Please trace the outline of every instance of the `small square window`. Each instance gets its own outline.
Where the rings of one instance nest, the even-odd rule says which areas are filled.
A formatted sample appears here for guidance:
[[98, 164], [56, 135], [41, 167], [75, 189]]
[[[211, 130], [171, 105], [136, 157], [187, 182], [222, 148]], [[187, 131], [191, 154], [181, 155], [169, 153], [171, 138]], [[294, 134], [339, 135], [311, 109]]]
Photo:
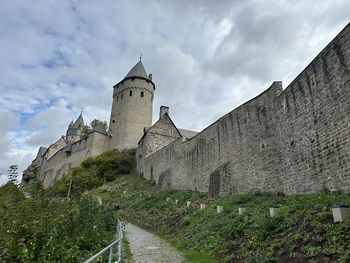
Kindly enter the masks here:
[[141, 97], [144, 97], [144, 93], [145, 92], [141, 91]]
[[129, 96], [132, 96], [132, 91], [129, 91]]

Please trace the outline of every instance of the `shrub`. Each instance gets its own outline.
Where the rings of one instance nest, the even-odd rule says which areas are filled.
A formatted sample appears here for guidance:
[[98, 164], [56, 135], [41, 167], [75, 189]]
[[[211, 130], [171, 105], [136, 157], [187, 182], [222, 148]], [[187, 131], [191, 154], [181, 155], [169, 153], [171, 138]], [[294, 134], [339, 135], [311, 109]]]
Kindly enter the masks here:
[[83, 192], [103, 184], [103, 183], [115, 180], [118, 176], [131, 174], [135, 169], [135, 150], [129, 150], [119, 151], [117, 150], [112, 150], [95, 157], [90, 157], [83, 161], [81, 165], [70, 170], [70, 173], [57, 183], [52, 189], [53, 191], [61, 196], [67, 196], [70, 188], [71, 194], [79, 195]]

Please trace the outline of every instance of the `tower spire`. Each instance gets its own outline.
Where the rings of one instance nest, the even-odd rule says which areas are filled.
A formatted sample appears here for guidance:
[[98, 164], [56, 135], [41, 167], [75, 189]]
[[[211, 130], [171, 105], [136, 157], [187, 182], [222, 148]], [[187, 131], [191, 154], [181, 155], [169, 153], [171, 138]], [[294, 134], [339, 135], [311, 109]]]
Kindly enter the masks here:
[[142, 59], [142, 52], [140, 52], [140, 62]]

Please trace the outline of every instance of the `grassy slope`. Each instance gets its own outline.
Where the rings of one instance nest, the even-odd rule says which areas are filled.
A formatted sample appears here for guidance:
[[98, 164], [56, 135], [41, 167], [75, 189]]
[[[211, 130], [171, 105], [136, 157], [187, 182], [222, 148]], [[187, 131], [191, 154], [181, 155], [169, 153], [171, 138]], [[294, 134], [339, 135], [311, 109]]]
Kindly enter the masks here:
[[[112, 203], [119, 207], [119, 215], [126, 220], [145, 228], [155, 231], [183, 250], [189, 262], [214, 262], [213, 258], [221, 262], [347, 262], [350, 255], [350, 222], [333, 224], [330, 206], [341, 202], [350, 205], [350, 193], [326, 192], [310, 195], [284, 196], [267, 193], [258, 193], [224, 197], [214, 200], [209, 200], [205, 194], [187, 191], [169, 191], [157, 192], [152, 183], [135, 176], [125, 176], [91, 191], [90, 194], [102, 197], [108, 203]], [[268, 209], [269, 205], [282, 205], [282, 214], [274, 218], [269, 217]], [[244, 204], [247, 208], [247, 213], [243, 216], [238, 215], [238, 204]], [[216, 205], [223, 205], [225, 212], [221, 214], [216, 214]], [[201, 202], [208, 203], [207, 208], [201, 212], [198, 208]], [[186, 204], [187, 200], [192, 201], [192, 206], [187, 209]], [[165, 201], [167, 197], [171, 198], [170, 202]], [[177, 198], [179, 203], [175, 204]]]

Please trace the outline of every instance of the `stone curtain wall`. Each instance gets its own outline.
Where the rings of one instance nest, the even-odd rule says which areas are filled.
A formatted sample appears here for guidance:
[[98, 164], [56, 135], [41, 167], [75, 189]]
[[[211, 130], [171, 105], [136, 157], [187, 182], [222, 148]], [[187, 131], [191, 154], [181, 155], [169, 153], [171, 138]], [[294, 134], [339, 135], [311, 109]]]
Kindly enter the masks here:
[[40, 175], [40, 179], [42, 180], [44, 188], [47, 188], [54, 185], [58, 180], [62, 179], [64, 175], [68, 174], [69, 169], [80, 165], [80, 163], [88, 157], [97, 155], [103, 153], [106, 149], [106, 135], [101, 134], [97, 132], [94, 132], [89, 134], [88, 138], [76, 142], [72, 144], [72, 151], [70, 155], [67, 155], [66, 151], [66, 147], [62, 149], [57, 152], [48, 160], [44, 159], [39, 173]]
[[350, 190], [350, 32], [349, 24], [309, 65], [283, 92], [281, 82], [275, 82], [267, 91], [224, 116], [190, 140], [183, 142], [179, 139], [146, 158], [143, 163], [143, 174], [147, 179], [154, 178], [160, 188], [190, 189], [208, 192], [213, 196], [254, 191], [277, 191], [289, 194], [315, 192], [324, 188]]
[[[190, 189], [204, 191], [215, 188], [215, 194], [227, 194], [256, 189], [257, 185], [261, 185], [262, 178], [268, 178], [276, 175], [276, 169], [271, 168], [271, 163], [264, 160], [275, 160], [271, 157], [276, 155], [274, 145], [271, 141], [275, 132], [271, 122], [271, 115], [274, 110], [275, 100], [282, 91], [281, 82], [275, 82], [270, 88], [259, 96], [226, 115], [197, 135], [186, 142], [182, 142], [182, 137], [147, 158], [144, 163], [144, 176], [150, 180], [152, 170], [154, 179], [158, 182], [160, 177], [159, 188], [171, 187], [179, 189]], [[214, 186], [209, 182], [217, 184]]]
[[315, 192], [325, 188], [332, 190], [341, 189], [349, 191], [350, 187], [350, 26], [348, 25], [312, 62], [287, 88], [278, 99], [278, 110], [275, 119], [277, 134], [276, 140], [280, 145], [280, 153], [278, 157], [279, 167], [279, 173], [283, 187], [281, 190], [287, 193]]

